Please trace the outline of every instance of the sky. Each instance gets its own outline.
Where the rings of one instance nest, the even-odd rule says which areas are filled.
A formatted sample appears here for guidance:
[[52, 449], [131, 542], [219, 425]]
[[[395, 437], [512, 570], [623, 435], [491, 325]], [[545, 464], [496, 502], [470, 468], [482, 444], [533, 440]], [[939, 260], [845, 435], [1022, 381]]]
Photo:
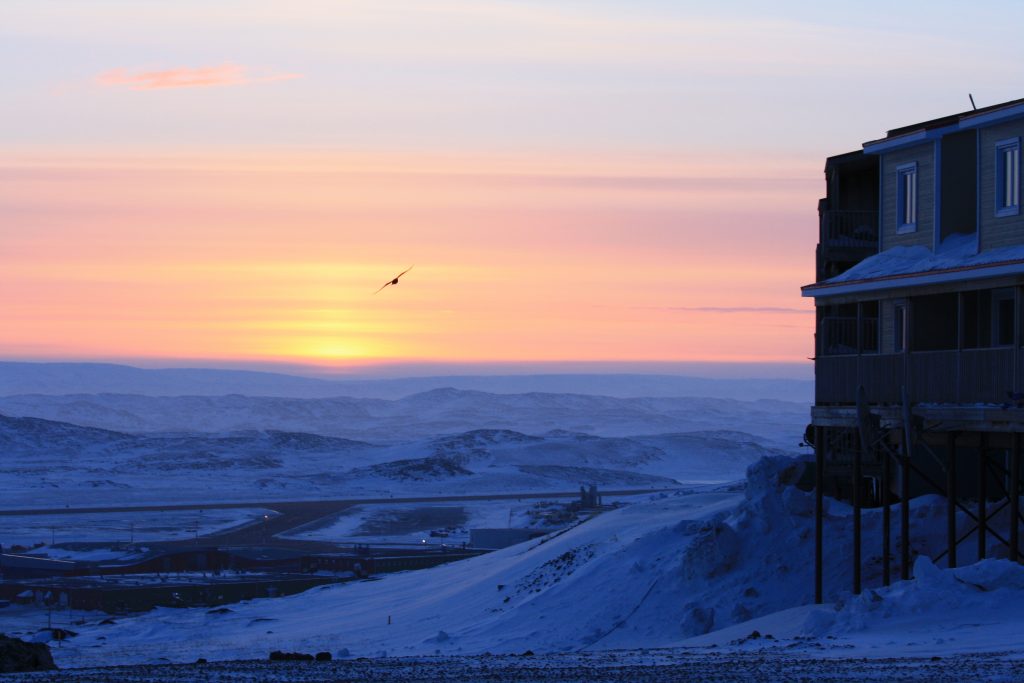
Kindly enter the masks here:
[[[271, 1], [5, 0], [0, 7], [0, 180], [0, 356], [9, 360], [96, 360], [151, 364], [284, 364], [346, 370], [396, 364], [652, 364], [692, 362], [805, 364], [813, 348], [811, 306], [798, 289], [812, 280], [824, 159], [882, 136], [887, 129], [968, 109], [968, 92], [982, 106], [1022, 97], [1024, 4], [1008, 2], [948, 3], [693, 2], [537, 0]], [[398, 287], [376, 288], [411, 265]]]

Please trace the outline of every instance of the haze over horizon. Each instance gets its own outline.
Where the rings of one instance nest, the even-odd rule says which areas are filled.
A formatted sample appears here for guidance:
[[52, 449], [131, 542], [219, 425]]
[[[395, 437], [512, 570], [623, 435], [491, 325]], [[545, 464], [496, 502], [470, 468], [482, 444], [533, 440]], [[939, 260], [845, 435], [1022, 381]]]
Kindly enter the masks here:
[[282, 362], [208, 359], [128, 359], [90, 360], [0, 359], [0, 364], [88, 367], [117, 366], [144, 370], [185, 369], [261, 372], [331, 380], [460, 376], [591, 375], [645, 375], [671, 377], [675, 376], [714, 379], [812, 379], [814, 366], [809, 362], [720, 362], [708, 361], [650, 362], [609, 361], [525, 362], [487, 362], [469, 363], [447, 362], [410, 362], [370, 363], [354, 367], [341, 367]]

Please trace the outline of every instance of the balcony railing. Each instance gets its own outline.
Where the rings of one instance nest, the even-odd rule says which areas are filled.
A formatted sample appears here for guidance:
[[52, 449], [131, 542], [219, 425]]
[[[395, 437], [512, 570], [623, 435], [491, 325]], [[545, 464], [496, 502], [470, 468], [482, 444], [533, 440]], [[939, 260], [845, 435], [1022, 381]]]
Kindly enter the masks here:
[[863, 385], [868, 402], [874, 404], [896, 404], [901, 402], [901, 387], [906, 386], [910, 403], [1005, 404], [1008, 400], [1008, 392], [1021, 390], [1024, 386], [1024, 349], [1002, 348], [838, 356], [819, 356], [816, 360], [816, 403], [821, 404], [855, 404], [858, 385]]
[[825, 247], [876, 248], [878, 243], [878, 212], [873, 210], [822, 210], [820, 214], [820, 242]]
[[846, 317], [836, 316], [822, 318], [821, 327], [821, 353], [825, 355], [838, 355], [858, 353], [876, 353], [878, 349], [878, 336], [879, 332], [878, 319], [873, 317], [860, 317], [860, 333], [858, 337], [858, 318], [853, 316]]

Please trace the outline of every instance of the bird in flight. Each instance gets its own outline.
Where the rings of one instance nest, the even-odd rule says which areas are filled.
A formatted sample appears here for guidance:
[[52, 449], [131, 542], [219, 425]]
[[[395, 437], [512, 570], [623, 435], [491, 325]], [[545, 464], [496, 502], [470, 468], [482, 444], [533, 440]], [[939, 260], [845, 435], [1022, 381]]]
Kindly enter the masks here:
[[396, 276], [392, 279], [384, 283], [379, 289], [374, 292], [374, 294], [378, 293], [385, 288], [390, 285], [395, 285], [399, 284], [399, 279], [405, 274], [411, 270], [413, 266], [409, 266], [411, 267], [403, 271]]

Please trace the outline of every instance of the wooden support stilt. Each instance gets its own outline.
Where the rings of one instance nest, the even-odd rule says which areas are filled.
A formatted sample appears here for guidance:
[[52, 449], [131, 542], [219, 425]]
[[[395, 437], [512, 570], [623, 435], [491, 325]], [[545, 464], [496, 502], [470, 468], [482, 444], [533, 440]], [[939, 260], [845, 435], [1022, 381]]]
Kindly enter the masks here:
[[1010, 500], [1010, 528], [1009, 533], [1010, 541], [1009, 560], [1019, 562], [1019, 514], [1020, 482], [1020, 461], [1021, 439], [1020, 433], [1014, 432], [1012, 439], [1012, 446], [1010, 468], [1009, 496]]
[[957, 499], [956, 472], [956, 433], [950, 432], [947, 436], [947, 491], [947, 552], [948, 568], [955, 568], [957, 564], [956, 552], [957, 548], [957, 526], [956, 521]]
[[853, 584], [852, 588], [854, 595], [859, 595], [861, 591], [861, 580], [862, 516], [862, 451], [866, 446], [862, 443], [860, 448], [854, 449], [853, 458], [852, 490], [853, 518]]
[[883, 586], [890, 586], [891, 564], [890, 560], [891, 538], [891, 464], [889, 454], [883, 450], [881, 454], [882, 460], [882, 494], [883, 516], [883, 531], [882, 535], [883, 541], [882, 555], [883, 565]]
[[901, 507], [900, 511], [901, 521], [901, 580], [910, 580], [910, 543], [909, 539], [910, 527], [910, 484], [912, 443], [912, 418], [906, 385], [901, 388], [902, 411], [901, 409], [904, 432], [901, 451]]
[[904, 448], [901, 458], [901, 503], [900, 507], [901, 529], [901, 580], [908, 580], [910, 576], [909, 516], [910, 486], [910, 458]]
[[825, 454], [825, 447], [824, 440], [825, 430], [820, 427], [814, 427], [815, 439], [814, 445], [816, 462], [815, 479], [815, 543], [814, 576], [815, 603], [820, 605], [823, 601], [822, 571], [823, 549], [823, 497]]
[[985, 434], [980, 434], [980, 440], [978, 458], [978, 487], [977, 516], [978, 560], [983, 560], [986, 556], [987, 526], [987, 480], [988, 476], [987, 463], [987, 446]]

